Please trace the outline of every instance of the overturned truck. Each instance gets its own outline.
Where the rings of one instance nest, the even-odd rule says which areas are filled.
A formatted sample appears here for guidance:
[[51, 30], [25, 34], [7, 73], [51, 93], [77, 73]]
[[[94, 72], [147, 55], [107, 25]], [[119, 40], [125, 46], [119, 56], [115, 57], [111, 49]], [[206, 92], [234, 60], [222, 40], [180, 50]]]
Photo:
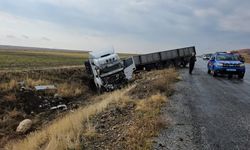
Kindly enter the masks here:
[[115, 89], [119, 88], [132, 79], [133, 71], [138, 70], [146, 69], [146, 70], [162, 68], [170, 66], [180, 66], [184, 67], [189, 63], [189, 59], [192, 55], [192, 53], [196, 53], [195, 47], [186, 47], [177, 49], [158, 52], [140, 55], [136, 55], [125, 60], [121, 60], [117, 53], [115, 53], [113, 49], [98, 51], [89, 53], [89, 59], [85, 63], [85, 67], [88, 74], [90, 75], [91, 81], [90, 85], [94, 85], [99, 94], [103, 91], [111, 91]]
[[132, 76], [133, 72], [136, 68], [132, 57], [129, 58], [125, 60], [121, 60], [117, 53], [114, 52], [114, 49], [107, 49], [109, 50], [104, 50], [100, 51], [92, 52], [89, 53], [89, 58], [85, 63], [86, 70], [88, 74], [89, 74], [91, 78], [91, 82], [94, 83], [96, 90], [100, 93], [104, 91], [111, 91], [115, 89], [120, 88], [127, 82], [132, 79]]

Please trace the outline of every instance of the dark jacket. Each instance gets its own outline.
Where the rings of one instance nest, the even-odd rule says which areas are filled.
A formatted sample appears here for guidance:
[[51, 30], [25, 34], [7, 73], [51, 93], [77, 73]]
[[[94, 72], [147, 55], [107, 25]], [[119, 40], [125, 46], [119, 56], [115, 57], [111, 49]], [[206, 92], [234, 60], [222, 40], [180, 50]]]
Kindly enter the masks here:
[[196, 60], [196, 56], [191, 56], [189, 62], [190, 64], [194, 64]]

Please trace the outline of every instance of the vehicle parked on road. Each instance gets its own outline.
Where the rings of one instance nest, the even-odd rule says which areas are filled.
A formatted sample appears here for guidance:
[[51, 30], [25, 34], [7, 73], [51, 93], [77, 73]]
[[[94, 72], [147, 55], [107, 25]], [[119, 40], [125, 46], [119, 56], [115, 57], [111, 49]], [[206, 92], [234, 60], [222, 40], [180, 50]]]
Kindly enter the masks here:
[[241, 79], [244, 78], [245, 70], [245, 66], [244, 62], [240, 61], [240, 60], [239, 56], [232, 53], [220, 52], [216, 52], [218, 53], [213, 54], [208, 62], [207, 66], [208, 72], [209, 75], [211, 73], [213, 76], [217, 76], [219, 74], [228, 74], [228, 77], [232, 77], [232, 75], [239, 75], [237, 76]]

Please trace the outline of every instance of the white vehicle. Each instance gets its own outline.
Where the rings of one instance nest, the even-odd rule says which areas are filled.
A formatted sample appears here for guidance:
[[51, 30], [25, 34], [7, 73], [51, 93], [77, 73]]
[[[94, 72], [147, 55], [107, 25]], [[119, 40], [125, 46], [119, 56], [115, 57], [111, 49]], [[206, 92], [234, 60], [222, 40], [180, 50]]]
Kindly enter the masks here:
[[99, 93], [103, 91], [111, 91], [115, 89], [119, 88], [127, 82], [132, 79], [133, 71], [136, 69], [134, 61], [132, 57], [122, 61], [118, 55], [118, 54], [114, 52], [114, 49], [110, 49], [106, 50], [92, 52], [89, 52], [89, 57], [88, 61], [85, 62], [85, 66], [88, 73], [91, 77], [92, 78], [96, 88]]

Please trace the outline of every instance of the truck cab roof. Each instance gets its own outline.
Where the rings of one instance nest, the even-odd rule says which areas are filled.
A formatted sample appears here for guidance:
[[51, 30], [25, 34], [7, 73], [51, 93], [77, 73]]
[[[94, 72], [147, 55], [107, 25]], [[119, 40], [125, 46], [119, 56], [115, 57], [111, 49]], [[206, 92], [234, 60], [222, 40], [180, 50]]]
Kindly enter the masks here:
[[114, 54], [114, 49], [113, 48], [102, 50], [90, 52], [89, 55], [90, 59], [96, 59], [104, 57], [109, 55]]

